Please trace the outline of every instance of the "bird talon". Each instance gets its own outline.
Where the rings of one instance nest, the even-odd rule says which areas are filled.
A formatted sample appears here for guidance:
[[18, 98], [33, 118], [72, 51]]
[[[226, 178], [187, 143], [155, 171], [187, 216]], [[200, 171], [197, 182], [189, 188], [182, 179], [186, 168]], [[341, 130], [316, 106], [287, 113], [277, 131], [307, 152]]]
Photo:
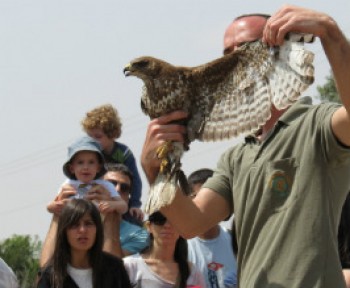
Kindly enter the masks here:
[[164, 170], [165, 171], [167, 167], [169, 162], [168, 161], [167, 159], [163, 159], [161, 162], [160, 169], [160, 173], [164, 174]]
[[160, 173], [164, 173], [169, 165], [168, 154], [173, 151], [173, 146], [171, 141], [166, 141], [166, 142], [157, 148], [156, 153], [158, 159], [161, 160], [160, 169]]

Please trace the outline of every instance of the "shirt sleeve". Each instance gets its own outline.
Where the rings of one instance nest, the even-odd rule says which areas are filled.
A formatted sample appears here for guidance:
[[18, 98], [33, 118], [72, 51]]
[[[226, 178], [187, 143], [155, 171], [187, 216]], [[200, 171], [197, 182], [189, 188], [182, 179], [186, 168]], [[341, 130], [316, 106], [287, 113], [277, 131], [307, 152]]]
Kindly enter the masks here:
[[129, 277], [131, 284], [136, 284], [136, 276], [138, 269], [137, 263], [133, 257], [129, 256], [128, 256], [124, 258], [123, 259], [124, 265]]
[[76, 180], [74, 180], [67, 178], [60, 186], [58, 189], [57, 194], [60, 194], [62, 187], [67, 184], [72, 186], [75, 190], [77, 189], [78, 185]]
[[147, 231], [141, 228], [137, 230], [129, 234], [129, 235], [122, 244], [122, 249], [127, 251], [132, 254], [138, 253], [148, 246], [148, 235]]
[[223, 154], [218, 162], [217, 167], [214, 172], [213, 176], [206, 181], [203, 185], [203, 187], [208, 188], [219, 194], [224, 197], [226, 201], [228, 201], [230, 208], [231, 214], [233, 211], [233, 193], [232, 186], [234, 169], [233, 165], [234, 161], [232, 160], [233, 150], [235, 148], [231, 148]]
[[345, 162], [349, 161], [350, 147], [347, 147], [341, 143], [335, 136], [332, 130], [331, 124], [333, 115], [336, 110], [339, 109], [340, 105], [333, 103], [325, 103], [316, 107], [315, 111], [315, 121], [317, 129], [316, 131], [319, 135], [321, 144], [321, 148], [323, 149], [324, 156], [328, 161], [332, 165], [337, 166]]

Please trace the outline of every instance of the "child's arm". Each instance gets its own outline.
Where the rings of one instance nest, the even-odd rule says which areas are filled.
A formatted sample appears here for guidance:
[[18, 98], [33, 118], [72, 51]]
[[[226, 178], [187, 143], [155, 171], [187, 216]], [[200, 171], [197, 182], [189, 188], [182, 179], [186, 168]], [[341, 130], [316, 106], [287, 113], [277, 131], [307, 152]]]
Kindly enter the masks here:
[[59, 193], [55, 198], [55, 199], [48, 204], [47, 207], [48, 212], [58, 215], [62, 212], [61, 211], [70, 197], [76, 194], [76, 191], [74, 187], [68, 184], [63, 184], [60, 189]]
[[102, 200], [99, 204], [99, 208], [102, 214], [103, 213], [107, 213], [115, 211], [116, 212], [121, 215], [127, 212], [128, 210], [128, 206], [126, 202], [119, 197], [112, 197], [111, 200], [103, 201]]
[[47, 208], [46, 206], [48, 212], [56, 215], [59, 215], [65, 204], [60, 201], [59, 201], [54, 200], [49, 203], [48, 202]]
[[108, 213], [114, 211], [121, 215], [127, 212], [128, 210], [128, 206], [126, 202], [121, 198], [119, 193], [116, 189], [114, 185], [108, 181], [99, 179], [100, 180], [95, 181], [97, 185], [94, 185], [90, 190], [90, 194], [92, 190], [93, 191], [96, 191], [97, 187], [100, 185], [106, 189], [109, 193], [110, 198], [99, 202], [99, 206], [101, 214], [102, 213]]

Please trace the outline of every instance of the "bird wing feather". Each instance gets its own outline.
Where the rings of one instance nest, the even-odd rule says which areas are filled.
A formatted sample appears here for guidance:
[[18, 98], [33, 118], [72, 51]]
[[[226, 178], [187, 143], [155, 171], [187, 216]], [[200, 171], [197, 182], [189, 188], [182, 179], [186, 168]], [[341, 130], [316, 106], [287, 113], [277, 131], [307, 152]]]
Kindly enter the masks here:
[[205, 65], [199, 66], [193, 70], [193, 81], [198, 82], [197, 101], [197, 107], [192, 116], [194, 122], [201, 118], [201, 124], [194, 125], [194, 138], [204, 141], [214, 141], [232, 138], [242, 134], [246, 135], [257, 131], [270, 117], [271, 104], [275, 105], [277, 109], [284, 109], [296, 101], [300, 95], [313, 81], [314, 70], [312, 65], [313, 53], [305, 49], [302, 43], [298, 43], [286, 40], [282, 46], [277, 48], [270, 48], [260, 41], [248, 43], [244, 45], [230, 55], [218, 59]]

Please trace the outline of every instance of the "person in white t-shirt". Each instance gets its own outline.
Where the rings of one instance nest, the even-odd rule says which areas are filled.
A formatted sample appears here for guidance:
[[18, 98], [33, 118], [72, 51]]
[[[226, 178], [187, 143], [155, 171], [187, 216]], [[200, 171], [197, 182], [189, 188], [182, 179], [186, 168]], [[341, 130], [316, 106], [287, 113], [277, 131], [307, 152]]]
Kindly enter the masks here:
[[0, 258], [0, 287], [13, 288], [19, 288], [16, 276], [12, 270], [2, 258]]
[[150, 234], [150, 244], [148, 248], [140, 254], [133, 255], [123, 258], [125, 267], [129, 275], [131, 284], [135, 287], [160, 288], [168, 288], [177, 287], [182, 288], [189, 287], [193, 287], [201, 288], [206, 287], [204, 277], [197, 268], [187, 260], [187, 243], [185, 239], [181, 237], [174, 227], [171, 224], [160, 212], [154, 212], [149, 217], [145, 224]]
[[[191, 239], [187, 240], [188, 244], [188, 260], [195, 264], [205, 277], [207, 288], [228, 288], [237, 287], [237, 264], [232, 247], [232, 236], [230, 231], [223, 227], [217, 224], [205, 232]], [[194, 171], [188, 178], [188, 182], [191, 188], [191, 193], [190, 197], [194, 197], [206, 180], [213, 175], [213, 170], [205, 168]]]
[[50, 239], [46, 238], [54, 247], [53, 254], [42, 267], [38, 281], [37, 288], [56, 288], [60, 287], [71, 288], [126, 288], [131, 287], [128, 275], [121, 259], [103, 251], [104, 239], [104, 227], [102, 223], [99, 211], [95, 204], [91, 201], [84, 199], [70, 199], [64, 206], [59, 216], [55, 215], [48, 234]]

